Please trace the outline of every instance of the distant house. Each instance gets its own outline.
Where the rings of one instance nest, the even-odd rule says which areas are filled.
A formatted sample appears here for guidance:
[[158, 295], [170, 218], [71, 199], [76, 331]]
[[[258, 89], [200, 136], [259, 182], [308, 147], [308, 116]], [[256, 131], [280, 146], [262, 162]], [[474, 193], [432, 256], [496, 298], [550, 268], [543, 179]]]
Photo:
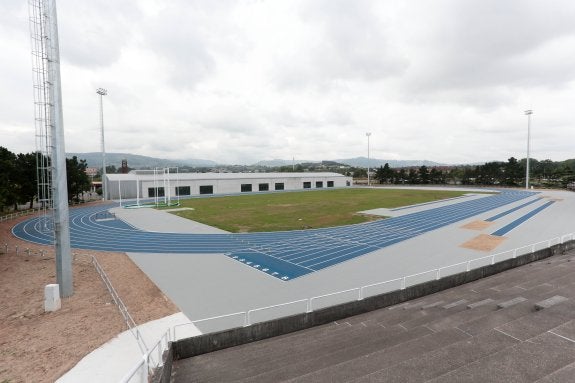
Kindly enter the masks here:
[[168, 173], [149, 171], [134, 171], [127, 174], [106, 174], [108, 199], [122, 199], [188, 196], [238, 194], [245, 193], [332, 188], [352, 186], [352, 178], [337, 173], [323, 172], [314, 173], [310, 172], [302, 173]]

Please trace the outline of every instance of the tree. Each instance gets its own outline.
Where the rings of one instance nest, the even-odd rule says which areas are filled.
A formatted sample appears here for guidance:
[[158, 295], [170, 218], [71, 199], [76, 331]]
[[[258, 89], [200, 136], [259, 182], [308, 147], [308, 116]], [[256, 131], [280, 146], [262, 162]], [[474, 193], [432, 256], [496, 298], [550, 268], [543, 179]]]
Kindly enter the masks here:
[[90, 185], [91, 185], [89, 177], [86, 173], [87, 164], [85, 159], [78, 161], [77, 157], [75, 156], [70, 159], [66, 159], [67, 182], [68, 196], [68, 200], [79, 200], [83, 193], [84, 192], [90, 190]]
[[419, 169], [419, 179], [422, 184], [428, 184], [429, 182], [429, 173], [428, 168], [424, 165], [422, 165]]
[[523, 176], [524, 168], [519, 164], [518, 160], [513, 157], [511, 157], [505, 165], [505, 184], [509, 186], [515, 186], [519, 184], [524, 177]]
[[0, 211], [3, 211], [5, 208], [16, 204], [17, 198], [17, 194], [14, 188], [14, 181], [13, 181], [15, 169], [16, 155], [4, 147], [0, 147]]
[[18, 194], [18, 202], [22, 204], [29, 203], [29, 209], [33, 208], [34, 200], [38, 193], [37, 172], [37, 153], [27, 153], [25, 154], [21, 153], [17, 155], [16, 164], [16, 179]]

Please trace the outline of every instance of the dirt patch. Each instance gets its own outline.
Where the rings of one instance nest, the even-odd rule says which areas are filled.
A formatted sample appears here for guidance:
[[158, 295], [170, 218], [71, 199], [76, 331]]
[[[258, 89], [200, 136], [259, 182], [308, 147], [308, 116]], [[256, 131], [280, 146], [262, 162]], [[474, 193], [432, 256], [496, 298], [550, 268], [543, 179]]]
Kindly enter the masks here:
[[480, 235], [460, 245], [460, 247], [481, 251], [487, 251], [485, 252], [491, 251], [507, 239], [504, 237], [495, 236], [484, 234], [480, 234]]
[[461, 228], [465, 229], [476, 230], [480, 231], [486, 228], [487, 228], [493, 224], [493, 222], [481, 221], [477, 220], [479, 221], [474, 221], [461, 226]]
[[[16, 223], [29, 217], [23, 217], [16, 220], [0, 223], [0, 289], [2, 296], [0, 308], [0, 382], [53, 382], [71, 368], [86, 355], [126, 329], [123, 318], [93, 266], [84, 256], [73, 262], [74, 296], [62, 300], [62, 309], [52, 313], [43, 313], [43, 293], [45, 284], [56, 283], [54, 251], [51, 247], [35, 245], [12, 237], [11, 229]], [[89, 252], [75, 249], [74, 253], [95, 255], [137, 324], [160, 318], [179, 311], [124, 253]], [[14, 251], [18, 245], [18, 254]], [[42, 250], [45, 256], [39, 255]]]

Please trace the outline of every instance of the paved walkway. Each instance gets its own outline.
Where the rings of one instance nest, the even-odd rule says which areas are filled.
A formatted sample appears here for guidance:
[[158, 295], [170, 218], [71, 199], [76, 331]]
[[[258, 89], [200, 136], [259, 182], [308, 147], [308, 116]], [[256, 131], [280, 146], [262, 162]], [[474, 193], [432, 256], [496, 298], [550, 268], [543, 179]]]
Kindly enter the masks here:
[[[55, 382], [60, 383], [76, 383], [81, 382], [86, 383], [119, 382], [142, 358], [142, 353], [135, 336], [128, 330], [120, 334], [86, 356], [68, 372]], [[201, 334], [182, 312], [140, 325], [139, 330], [147, 346], [151, 348], [163, 335], [167, 329], [172, 329], [175, 325], [189, 324], [180, 329], [180, 335], [194, 336]]]

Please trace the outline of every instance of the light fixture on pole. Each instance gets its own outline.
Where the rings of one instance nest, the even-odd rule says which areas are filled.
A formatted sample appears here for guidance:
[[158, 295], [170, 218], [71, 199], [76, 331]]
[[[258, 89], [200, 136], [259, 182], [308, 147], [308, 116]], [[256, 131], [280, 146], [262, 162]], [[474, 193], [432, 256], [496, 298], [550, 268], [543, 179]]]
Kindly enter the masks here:
[[103, 106], [102, 96], [107, 95], [107, 90], [99, 87], [96, 91], [99, 96], [100, 105], [100, 117], [101, 139], [102, 165], [102, 171], [101, 175], [102, 181], [102, 199], [105, 200], [107, 195], [106, 178], [106, 165], [105, 152], [104, 129]]
[[368, 182], [368, 186], [370, 186], [370, 138], [371, 134], [372, 133], [368, 132], [366, 134], [368, 142], [368, 165], [367, 170]]
[[525, 180], [526, 189], [529, 189], [530, 164], [530, 134], [531, 116], [534, 112], [531, 110], [527, 110], [524, 112], [526, 116], [527, 114], [528, 120], [528, 125], [527, 144], [527, 148], [526, 169], [526, 182]]

